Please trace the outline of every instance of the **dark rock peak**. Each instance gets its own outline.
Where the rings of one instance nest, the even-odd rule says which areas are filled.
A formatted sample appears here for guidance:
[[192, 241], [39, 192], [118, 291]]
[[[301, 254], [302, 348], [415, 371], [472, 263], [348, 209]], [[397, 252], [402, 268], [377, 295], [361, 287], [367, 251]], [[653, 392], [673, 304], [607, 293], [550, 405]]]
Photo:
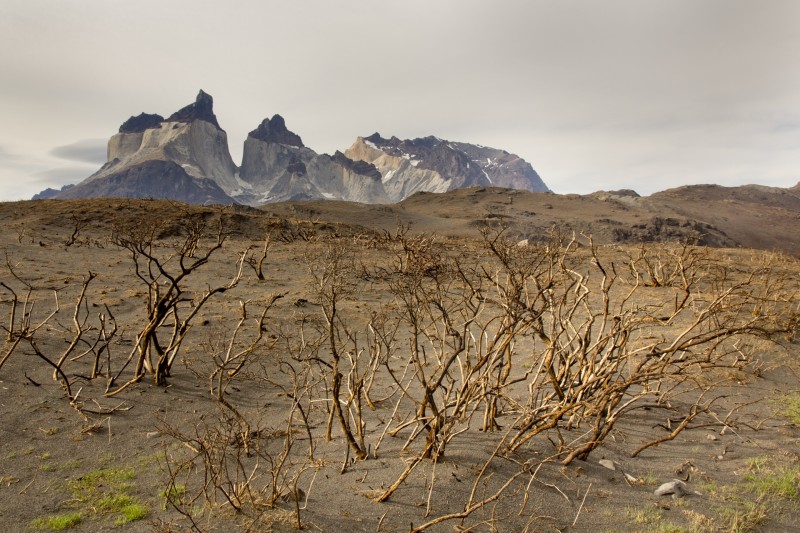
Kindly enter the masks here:
[[194, 103], [187, 106], [181, 109], [169, 117], [166, 121], [189, 123], [198, 120], [209, 122], [219, 129], [221, 128], [213, 111], [213, 98], [202, 90], [200, 90]]
[[433, 136], [426, 136], [428, 137], [419, 138], [402, 142], [410, 147], [416, 148], [432, 149], [443, 142], [441, 140]]
[[366, 142], [367, 141], [373, 144], [378, 145], [383, 145], [387, 143], [387, 140], [382, 138], [380, 134], [376, 131], [375, 133], [371, 135], [364, 138]]
[[300, 147], [304, 147], [301, 137], [287, 129], [284, 118], [277, 114], [270, 119], [264, 119], [257, 129], [250, 132], [249, 136], [262, 141], [282, 144], [290, 146]]
[[145, 130], [157, 127], [164, 119], [161, 115], [142, 113], [137, 116], [132, 116], [121, 125], [119, 129], [119, 133], [135, 133], [144, 132]]
[[355, 161], [349, 158], [341, 152], [337, 150], [331, 159], [335, 162], [357, 174], [366, 176], [375, 179], [380, 180], [382, 176], [379, 170], [371, 163], [364, 161]]
[[388, 139], [382, 138], [380, 134], [376, 132], [376, 133], [364, 138], [364, 140], [370, 143], [382, 148], [389, 147], [396, 147], [403, 143], [400, 139], [394, 136]]

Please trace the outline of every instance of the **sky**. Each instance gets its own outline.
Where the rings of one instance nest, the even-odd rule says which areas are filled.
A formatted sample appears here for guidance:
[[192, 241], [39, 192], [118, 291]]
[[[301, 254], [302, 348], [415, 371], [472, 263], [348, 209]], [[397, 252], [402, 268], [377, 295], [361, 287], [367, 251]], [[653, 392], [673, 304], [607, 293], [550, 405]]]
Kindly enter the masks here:
[[244, 138], [265, 118], [279, 113], [309, 147], [322, 154], [346, 149], [359, 136], [436, 137], [505, 149], [527, 160], [553, 192], [586, 194], [598, 190], [633, 189], [643, 195], [686, 184], [709, 183], [730, 186], [752, 183], [789, 188], [800, 181], [800, 0], [675, 0], [230, 0], [1, 0], [0, 19], [0, 201], [25, 199], [46, 188], [80, 182], [105, 162], [106, 143], [128, 117], [144, 112], [168, 115], [193, 101], [201, 88], [213, 96], [217, 120], [226, 131], [233, 160], [240, 163]]

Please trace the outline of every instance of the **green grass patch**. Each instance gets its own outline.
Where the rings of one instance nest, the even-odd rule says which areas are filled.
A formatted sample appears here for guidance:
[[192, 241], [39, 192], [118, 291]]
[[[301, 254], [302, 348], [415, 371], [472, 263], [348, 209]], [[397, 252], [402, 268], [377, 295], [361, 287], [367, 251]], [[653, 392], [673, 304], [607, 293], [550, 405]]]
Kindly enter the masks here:
[[762, 458], [755, 458], [747, 462], [750, 472], [743, 477], [746, 486], [760, 497], [775, 497], [788, 500], [800, 500], [800, 465], [777, 465], [774, 461]]
[[76, 512], [59, 515], [55, 515], [36, 519], [31, 522], [30, 527], [34, 529], [42, 530], [59, 531], [75, 527], [81, 523], [82, 519], [81, 513]]
[[121, 468], [117, 467], [101, 469], [86, 473], [67, 482], [78, 516], [95, 520], [105, 517], [112, 517], [116, 526], [145, 518], [149, 512], [146, 506], [137, 500], [131, 493], [135, 486], [134, 481], [136, 477], [135, 471], [131, 468]]
[[134, 503], [134, 499], [130, 496], [126, 494], [113, 494], [102, 497], [96, 501], [96, 505], [99, 510], [107, 512], [119, 512]]
[[121, 515], [115, 520], [114, 525], [119, 526], [131, 522], [145, 518], [149, 512], [145, 506], [138, 503], [132, 503], [122, 508], [119, 512]]

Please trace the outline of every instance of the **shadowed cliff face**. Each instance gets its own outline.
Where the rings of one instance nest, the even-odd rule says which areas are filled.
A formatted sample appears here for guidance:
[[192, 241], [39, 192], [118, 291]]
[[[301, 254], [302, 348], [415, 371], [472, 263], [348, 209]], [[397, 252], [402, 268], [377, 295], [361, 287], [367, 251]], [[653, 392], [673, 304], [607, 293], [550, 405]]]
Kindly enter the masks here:
[[261, 203], [300, 199], [333, 199], [366, 203], [386, 202], [387, 198], [380, 179], [380, 174], [374, 166], [364, 162], [351, 160], [339, 151], [332, 157], [325, 154], [320, 155], [303, 145], [300, 136], [289, 130], [283, 118], [278, 114], [269, 119], [265, 119], [257, 129], [251, 132], [245, 142], [240, 177], [242, 182], [247, 184], [248, 189], [244, 194], [237, 196], [237, 200], [256, 205]]
[[88, 183], [85, 182], [60, 193], [58, 198], [116, 197], [169, 199], [192, 204], [230, 204], [235, 202], [212, 179], [191, 177], [179, 164], [168, 161], [151, 160], [107, 175]]

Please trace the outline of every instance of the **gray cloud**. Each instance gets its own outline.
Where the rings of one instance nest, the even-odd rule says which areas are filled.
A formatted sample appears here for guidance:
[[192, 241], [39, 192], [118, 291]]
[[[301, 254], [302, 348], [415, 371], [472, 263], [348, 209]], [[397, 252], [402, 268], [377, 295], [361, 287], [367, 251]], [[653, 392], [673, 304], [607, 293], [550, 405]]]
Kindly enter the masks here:
[[63, 159], [100, 165], [106, 162], [107, 158], [107, 139], [83, 139], [70, 144], [56, 147], [47, 152], [53, 156]]
[[12, 153], [7, 149], [0, 144], [0, 163], [7, 163], [15, 161], [19, 159], [19, 156]]
[[35, 194], [47, 188], [60, 189], [63, 185], [78, 183], [95, 171], [99, 167], [96, 163], [76, 164], [65, 164], [62, 160], [15, 152], [0, 145], [0, 185], [0, 201], [29, 199]]
[[[743, 0], [633, 0], [517, 1], [453, 0], [389, 2], [309, 0], [302, 2], [264, 2], [249, 0], [228, 4], [206, 0], [141, 0], [132, 4], [89, 0], [77, 3], [50, 2], [44, 11], [33, 2], [13, 2], [2, 7], [0, 46], [16, 53], [0, 55], [4, 82], [0, 92], [0, 144], [42, 171], [62, 165], [48, 156], [99, 164], [105, 159], [101, 145], [70, 143], [74, 139], [108, 139], [126, 118], [144, 111], [166, 115], [191, 102], [200, 87], [214, 96], [216, 114], [228, 134], [233, 159], [240, 157], [243, 139], [263, 118], [279, 112], [310, 148], [327, 153], [346, 148], [358, 135], [437, 136], [507, 149], [527, 159], [555, 192], [587, 192], [603, 188], [632, 188], [645, 192], [692, 182], [794, 184], [800, 171], [800, 154], [795, 128], [800, 112], [800, 71], [798, 64], [800, 1], [780, 0], [759, 3]], [[0, 168], [0, 191], [10, 190], [21, 174]], [[26, 150], [15, 149], [23, 139]]]

